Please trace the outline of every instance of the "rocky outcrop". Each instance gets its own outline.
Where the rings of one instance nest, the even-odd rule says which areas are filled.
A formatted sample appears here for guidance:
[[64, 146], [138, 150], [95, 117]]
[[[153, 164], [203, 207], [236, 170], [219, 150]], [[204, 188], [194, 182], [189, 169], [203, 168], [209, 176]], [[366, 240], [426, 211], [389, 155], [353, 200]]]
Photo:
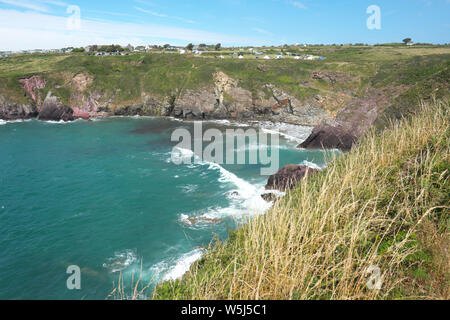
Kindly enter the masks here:
[[195, 90], [185, 90], [177, 96], [174, 102], [173, 116], [186, 119], [255, 119], [306, 125], [314, 125], [330, 116], [322, 107], [321, 103], [312, 97], [309, 100], [301, 101], [281, 90], [272, 84], [268, 84], [259, 90], [252, 92], [239, 86], [239, 81], [232, 78], [222, 72], [218, 72], [213, 75], [214, 83], [214, 87], [207, 87]]
[[70, 108], [64, 105], [58, 97], [53, 95], [49, 92], [43, 103], [42, 107], [39, 113], [39, 120], [48, 121], [61, 121], [59, 120], [67, 121], [71, 121], [75, 119], [73, 115], [73, 109]]
[[326, 119], [317, 124], [306, 141], [299, 145], [299, 148], [312, 149], [323, 149], [321, 148], [331, 149], [335, 148], [344, 151], [350, 150], [355, 143], [372, 125], [376, 121], [378, 114], [392, 102], [393, 98], [406, 90], [406, 88], [399, 87], [391, 89], [391, 93], [381, 89], [373, 88], [366, 89], [363, 97], [355, 97], [351, 99], [337, 112], [336, 119], [333, 121]]
[[39, 76], [33, 76], [29, 78], [20, 79], [19, 81], [27, 94], [29, 94], [32, 99], [37, 106], [37, 109], [40, 110], [42, 104], [41, 95], [39, 91], [41, 89], [45, 88], [46, 84], [45, 80], [40, 78]]
[[266, 187], [265, 186], [266, 190], [276, 190], [285, 191], [294, 187], [297, 183], [299, 181], [305, 177], [319, 171], [317, 169], [313, 169], [306, 166], [298, 165], [287, 165], [281, 169], [276, 173], [269, 177]]
[[[282, 90], [275, 85], [271, 84], [250, 90], [241, 86], [240, 81], [229, 76], [223, 72], [219, 71], [213, 74], [213, 81], [202, 88], [194, 89], [175, 90], [166, 96], [143, 92], [140, 98], [133, 98], [129, 101], [122, 101], [118, 98], [121, 89], [117, 88], [115, 93], [99, 93], [94, 90], [94, 78], [86, 72], [74, 74], [64, 73], [60, 84], [50, 89], [55, 93], [48, 96], [43, 103], [40, 95], [46, 84], [44, 79], [36, 76], [20, 80], [31, 104], [36, 106], [37, 111], [41, 120], [67, 120], [80, 118], [85, 119], [112, 115], [121, 116], [172, 116], [180, 118], [193, 120], [214, 119], [260, 120], [312, 126], [330, 117], [330, 113], [323, 108], [324, 99], [309, 97], [300, 100]], [[35, 110], [25, 110], [24, 106], [9, 104], [2, 109], [14, 109], [8, 112], [20, 118], [37, 116]], [[57, 96], [60, 87], [70, 87], [71, 94], [64, 105]]]
[[23, 104], [10, 101], [4, 97], [0, 95], [0, 119], [6, 120], [10, 120], [27, 119], [34, 118], [38, 115], [38, 111], [36, 106], [28, 104]]
[[261, 195], [262, 199], [263, 199], [268, 202], [272, 202], [275, 201], [281, 197], [276, 195], [277, 194], [271, 193], [265, 193]]
[[343, 151], [347, 151], [351, 149], [353, 145], [358, 139], [352, 132], [337, 123], [335, 126], [328, 124], [321, 124], [323, 125], [316, 126], [310, 136], [303, 143], [298, 146], [299, 148], [310, 149], [338, 149]]
[[326, 71], [313, 71], [311, 75], [312, 79], [317, 80], [321, 80], [334, 85], [335, 84], [339, 82], [346, 82], [351, 80], [352, 78], [351, 76], [345, 73]]

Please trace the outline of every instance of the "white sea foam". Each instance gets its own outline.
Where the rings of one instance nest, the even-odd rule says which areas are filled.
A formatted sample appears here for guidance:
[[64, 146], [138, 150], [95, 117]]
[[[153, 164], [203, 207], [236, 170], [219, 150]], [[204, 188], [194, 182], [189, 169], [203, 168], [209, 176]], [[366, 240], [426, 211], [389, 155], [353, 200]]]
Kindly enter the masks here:
[[42, 121], [42, 122], [50, 124], [68, 124], [74, 121], [62, 121], [64, 120], [54, 121], [50, 120], [48, 121]]
[[204, 253], [203, 249], [198, 248], [182, 255], [176, 259], [168, 259], [160, 262], [154, 265], [150, 268], [150, 272], [153, 274], [153, 278], [160, 281], [164, 281], [175, 280], [181, 278], [189, 269], [194, 262], [198, 260], [202, 257]]
[[308, 167], [312, 169], [322, 170], [326, 167], [324, 166], [320, 166], [316, 164], [306, 160], [305, 160], [299, 165], [303, 165]]
[[178, 147], [175, 147], [172, 152], [169, 152], [170, 157], [166, 160], [167, 164], [172, 162], [177, 163], [190, 163], [192, 159], [194, 156], [194, 152], [191, 150]]
[[313, 129], [313, 127], [297, 125], [284, 123], [273, 122], [267, 121], [251, 121], [250, 125], [261, 128], [264, 132], [272, 134], [276, 134], [277, 133], [282, 136], [286, 139], [292, 142], [297, 144], [302, 142], [306, 140], [311, 133]]
[[177, 188], [182, 189], [180, 190], [184, 191], [182, 192], [187, 194], [195, 192], [198, 189], [198, 185], [189, 184], [189, 185], [178, 186]]
[[[265, 191], [263, 185], [256, 186], [240, 178], [233, 173], [227, 170], [219, 164], [207, 161], [202, 161], [191, 150], [180, 148], [175, 148], [177, 152], [171, 155], [171, 159], [177, 158], [190, 161], [194, 160], [196, 161], [187, 167], [194, 168], [200, 166], [207, 166], [209, 170], [219, 171], [219, 176], [218, 181], [226, 185], [233, 185], [237, 188], [227, 192], [227, 196], [230, 201], [230, 206], [223, 208], [218, 207], [208, 208], [200, 212], [194, 213], [194, 217], [198, 218], [217, 219], [222, 219], [228, 216], [238, 217], [248, 215], [256, 215], [265, 213], [270, 207], [270, 203], [268, 203], [261, 198], [261, 194]], [[186, 222], [187, 217], [180, 216], [180, 220]]]
[[194, 249], [194, 250], [183, 255], [178, 259], [176, 260], [175, 264], [171, 267], [169, 269], [164, 275], [162, 279], [163, 281], [171, 280], [175, 280], [181, 278], [189, 269], [193, 263], [201, 258], [204, 253], [203, 249]]
[[32, 121], [32, 119], [24, 119], [10, 120], [6, 120], [0, 119], [0, 125], [4, 125], [12, 123], [19, 123]]
[[106, 263], [103, 264], [103, 267], [108, 269], [110, 272], [115, 273], [120, 272], [124, 270], [137, 261], [137, 255], [135, 250], [133, 250], [127, 249], [127, 250], [115, 252], [114, 257], [108, 258]]
[[291, 149], [293, 148], [287, 145], [279, 145], [281, 144], [271, 146], [262, 144], [246, 144], [246, 145], [236, 149], [235, 151], [237, 152], [250, 151], [255, 151], [264, 150], [273, 149], [286, 150]]

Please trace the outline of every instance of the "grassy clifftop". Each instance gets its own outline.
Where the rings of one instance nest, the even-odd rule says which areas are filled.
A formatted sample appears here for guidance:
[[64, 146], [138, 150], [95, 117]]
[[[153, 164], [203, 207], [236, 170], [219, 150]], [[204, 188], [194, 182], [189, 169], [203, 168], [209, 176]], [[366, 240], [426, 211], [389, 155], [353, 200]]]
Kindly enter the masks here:
[[450, 297], [449, 257], [450, 169], [450, 123], [448, 102], [425, 103], [415, 109], [421, 112], [408, 120], [399, 121], [380, 133], [370, 131], [355, 149], [332, 162], [327, 169], [303, 181], [271, 210], [265, 215], [252, 219], [232, 234], [228, 241], [213, 244], [206, 255], [180, 280], [159, 284], [153, 296], [157, 299], [406, 299], [411, 298], [446, 299]]
[[[30, 102], [29, 97], [25, 97], [19, 79], [37, 75], [45, 79], [47, 84], [40, 94], [45, 97], [49, 89], [69, 105], [70, 97], [77, 92], [72, 80], [79, 73], [85, 74], [93, 79], [82, 93], [85, 97], [96, 93], [107, 99], [112, 99], [119, 103], [125, 104], [140, 100], [144, 93], [165, 97], [172, 97], [187, 89], [197, 89], [214, 86], [213, 74], [219, 70], [239, 81], [239, 86], [252, 92], [263, 90], [266, 84], [272, 84], [301, 100], [317, 94], [352, 97], [363, 93], [367, 86], [381, 85], [385, 87], [401, 85], [410, 86], [412, 80], [421, 81], [430, 74], [419, 71], [425, 68], [436, 71], [447, 68], [450, 55], [450, 47], [401, 48], [397, 47], [312, 46], [306, 49], [290, 48], [290, 53], [319, 55], [327, 58], [322, 61], [311, 61], [295, 60], [291, 57], [279, 60], [263, 60], [247, 54], [244, 59], [233, 59], [224, 51], [199, 57], [192, 55], [184, 55], [163, 53], [138, 53], [127, 56], [88, 56], [84, 54], [43, 54], [21, 55], [0, 59], [0, 94], [16, 102]], [[217, 57], [222, 54], [226, 55], [225, 60]], [[279, 53], [280, 48], [271, 50]], [[323, 74], [314, 77], [318, 72]], [[408, 76], [415, 74], [414, 79]]]

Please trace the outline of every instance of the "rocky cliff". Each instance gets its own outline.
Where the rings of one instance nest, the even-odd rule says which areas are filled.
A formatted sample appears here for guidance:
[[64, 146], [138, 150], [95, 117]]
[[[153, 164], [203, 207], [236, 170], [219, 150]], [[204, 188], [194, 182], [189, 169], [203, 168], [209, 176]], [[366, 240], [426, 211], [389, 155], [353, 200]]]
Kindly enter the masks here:
[[[268, 84], [256, 90], [251, 91], [240, 86], [239, 81], [220, 71], [213, 74], [213, 83], [198, 89], [186, 89], [174, 94], [166, 96], [143, 92], [140, 99], [129, 101], [117, 101], [116, 97], [88, 90], [89, 86], [95, 81], [93, 77], [85, 73], [74, 74], [68, 82], [73, 91], [65, 103], [55, 92], [58, 88], [50, 87], [42, 77], [37, 75], [20, 80], [24, 91], [24, 95], [29, 97], [27, 104], [20, 104], [9, 101], [5, 96], [0, 98], [0, 118], [8, 120], [37, 117], [41, 120], [68, 121], [79, 118], [87, 119], [91, 117], [99, 117], [115, 115], [126, 116], [136, 115], [147, 116], [172, 116], [184, 119], [257, 119], [306, 125], [314, 125], [325, 119], [329, 119], [331, 115], [323, 107], [323, 99], [316, 97], [307, 98], [302, 101], [280, 89], [275, 84]], [[45, 99], [42, 103], [41, 92], [48, 92]]]

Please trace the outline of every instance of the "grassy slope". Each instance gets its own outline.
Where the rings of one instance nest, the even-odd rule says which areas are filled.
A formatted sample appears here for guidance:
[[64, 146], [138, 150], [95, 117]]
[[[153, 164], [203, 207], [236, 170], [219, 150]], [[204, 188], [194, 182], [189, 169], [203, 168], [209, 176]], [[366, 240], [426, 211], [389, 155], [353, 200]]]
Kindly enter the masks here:
[[[303, 181], [267, 214], [253, 219], [232, 234], [226, 243], [214, 243], [202, 260], [195, 264], [182, 280], [160, 284], [153, 297], [157, 299], [399, 299], [415, 298], [450, 299], [449, 257], [450, 151], [449, 103], [424, 104], [420, 108], [422, 112], [409, 120], [404, 119], [381, 133], [370, 132], [353, 151], [333, 161], [326, 170]], [[381, 290], [369, 290], [366, 285], [369, 276], [366, 271], [372, 265], [380, 267], [383, 281]]]
[[[128, 103], [140, 100], [142, 92], [164, 96], [175, 96], [184, 89], [196, 89], [213, 85], [213, 73], [219, 70], [239, 80], [239, 85], [252, 91], [261, 90], [265, 84], [272, 83], [300, 99], [322, 92], [362, 92], [378, 71], [393, 63], [403, 66], [412, 66], [411, 61], [414, 57], [436, 55], [431, 64], [441, 66], [442, 62], [450, 60], [450, 48], [443, 47], [432, 48], [348, 47], [311, 47], [306, 50], [297, 49], [298, 53], [320, 55], [327, 57], [326, 61], [298, 61], [291, 59], [278, 60], [232, 59], [216, 59], [212, 57], [181, 56], [177, 54], [133, 54], [129, 56], [113, 56], [101, 57], [78, 54], [63, 55], [59, 54], [21, 55], [0, 60], [0, 92], [20, 102], [26, 101], [17, 79], [37, 74], [43, 76], [49, 85], [41, 91], [44, 97], [50, 88], [67, 103], [74, 90], [70, 83], [71, 77], [80, 72], [86, 72], [95, 79], [85, 94], [99, 93], [106, 98], [112, 98], [118, 103]], [[311, 72], [320, 70], [341, 72], [350, 75], [349, 81], [331, 84], [321, 80], [311, 80]]]

